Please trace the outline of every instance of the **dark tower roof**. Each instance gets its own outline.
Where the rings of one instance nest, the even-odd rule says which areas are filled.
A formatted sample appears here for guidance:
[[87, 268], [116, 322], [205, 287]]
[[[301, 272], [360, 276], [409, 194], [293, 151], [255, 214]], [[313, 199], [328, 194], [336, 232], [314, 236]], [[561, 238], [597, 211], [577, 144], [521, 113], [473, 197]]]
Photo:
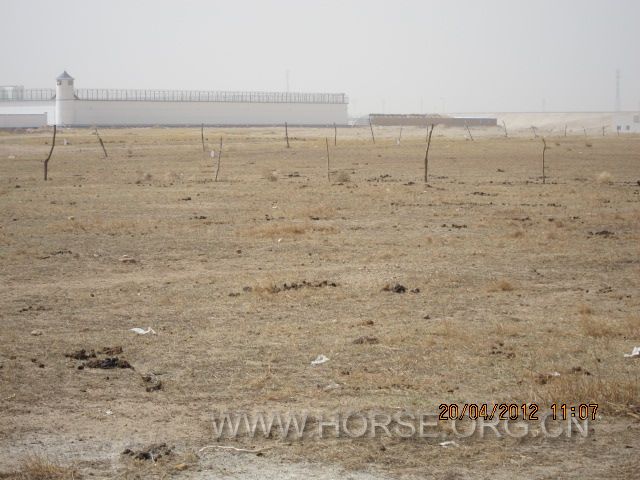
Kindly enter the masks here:
[[66, 69], [63, 73], [58, 76], [56, 80], [75, 80], [67, 73]]

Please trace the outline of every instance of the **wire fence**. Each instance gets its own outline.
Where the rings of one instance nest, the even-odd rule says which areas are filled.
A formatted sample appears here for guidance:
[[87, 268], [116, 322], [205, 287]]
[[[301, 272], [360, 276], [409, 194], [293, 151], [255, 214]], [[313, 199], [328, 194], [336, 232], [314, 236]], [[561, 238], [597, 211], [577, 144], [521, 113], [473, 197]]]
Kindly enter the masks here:
[[18, 87], [5, 87], [0, 89], [0, 101], [49, 101], [55, 99], [55, 89], [26, 89]]
[[82, 100], [103, 101], [141, 101], [164, 102], [223, 102], [246, 103], [309, 103], [332, 104], [345, 104], [349, 102], [346, 95], [342, 93], [301, 93], [279, 92], [237, 92], [207, 91], [169, 90], [137, 90], [115, 89], [75, 89], [76, 99]]
[[[348, 97], [343, 93], [302, 93], [280, 92], [206, 91], [172, 90], [106, 89], [74, 89], [75, 98], [79, 100], [104, 101], [139, 101], [162, 102], [218, 102], [241, 103], [295, 103], [318, 104], [348, 104]], [[47, 101], [55, 99], [55, 89], [25, 89], [18, 87], [0, 88], [0, 101]]]

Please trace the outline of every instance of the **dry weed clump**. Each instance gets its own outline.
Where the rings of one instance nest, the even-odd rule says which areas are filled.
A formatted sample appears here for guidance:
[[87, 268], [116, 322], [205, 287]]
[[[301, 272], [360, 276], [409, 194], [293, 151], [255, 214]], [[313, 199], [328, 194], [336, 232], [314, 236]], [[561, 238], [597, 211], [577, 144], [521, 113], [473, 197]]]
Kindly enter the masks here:
[[613, 179], [612, 174], [606, 171], [602, 171], [604, 172], [599, 173], [596, 178], [598, 183], [603, 184], [609, 184], [613, 183]]
[[590, 314], [583, 314], [580, 318], [580, 325], [585, 335], [596, 338], [605, 337], [610, 337], [616, 335], [616, 332], [612, 326], [600, 319], [590, 316]]
[[246, 234], [250, 236], [266, 238], [271, 238], [287, 236], [294, 236], [303, 235], [309, 233], [320, 233], [333, 234], [339, 232], [336, 227], [329, 225], [316, 225], [306, 222], [304, 223], [273, 223], [266, 225], [257, 226], [246, 230]]
[[610, 320], [608, 321], [588, 316], [584, 314], [581, 318], [581, 325], [584, 333], [590, 337], [623, 336], [629, 338], [635, 338], [640, 336], [640, 316], [633, 317], [629, 317], [623, 320], [614, 321]]
[[264, 173], [264, 178], [267, 180], [271, 182], [275, 182], [278, 181], [277, 171], [269, 171]]
[[590, 315], [594, 312], [593, 311], [588, 305], [583, 304], [578, 307], [578, 312], [583, 315]]
[[545, 384], [541, 390], [537, 391], [535, 396], [543, 402], [548, 404], [557, 403], [565, 403], [571, 405], [597, 403], [599, 407], [599, 413], [605, 412], [624, 415], [631, 413], [640, 419], [640, 400], [637, 395], [640, 390], [640, 378], [605, 378], [589, 375], [562, 375]]
[[137, 184], [147, 183], [151, 181], [153, 177], [151, 173], [145, 172], [147, 173], [142, 173], [138, 172], [139, 177], [138, 178], [135, 182]]
[[300, 211], [300, 216], [304, 218], [306, 217], [312, 220], [327, 220], [333, 218], [337, 214], [336, 208], [325, 204], [319, 204], [310, 208], [306, 208]]
[[76, 469], [71, 467], [63, 467], [46, 458], [38, 456], [27, 456], [22, 461], [18, 471], [6, 474], [0, 473], [0, 478], [15, 480], [76, 480], [82, 478]]
[[350, 175], [347, 171], [341, 170], [343, 171], [338, 172], [335, 178], [336, 182], [341, 183], [346, 183], [351, 181], [351, 179]]
[[491, 292], [497, 292], [501, 291], [505, 292], [508, 291], [512, 291], [516, 288], [508, 281], [503, 279], [504, 280], [497, 281], [490, 285], [488, 291]]

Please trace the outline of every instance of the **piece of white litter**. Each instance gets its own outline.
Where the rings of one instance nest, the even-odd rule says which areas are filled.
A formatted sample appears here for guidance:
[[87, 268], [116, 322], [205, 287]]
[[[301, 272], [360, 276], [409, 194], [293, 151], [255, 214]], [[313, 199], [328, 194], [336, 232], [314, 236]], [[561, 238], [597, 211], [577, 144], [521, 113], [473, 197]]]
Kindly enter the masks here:
[[631, 353], [629, 354], [624, 354], [624, 357], [627, 358], [640, 358], [640, 346], [637, 346], [633, 348]]
[[232, 451], [250, 453], [259, 453], [265, 450], [271, 449], [275, 446], [268, 446], [263, 448], [255, 449], [250, 449], [240, 448], [232, 446], [214, 445], [211, 445], [200, 448], [197, 453], [201, 453], [206, 450], [211, 449], [231, 450]]
[[130, 329], [130, 331], [140, 335], [144, 335], [149, 333], [156, 334], [156, 331], [149, 327], [145, 330], [142, 328], [138, 327], [135, 327]]
[[453, 446], [457, 447], [459, 445], [454, 441], [447, 441], [439, 443], [439, 446], [443, 447], [447, 448], [445, 447]]
[[214, 150], [211, 150], [210, 153], [210, 158], [212, 158], [212, 159], [216, 157], [216, 154]]
[[105, 414], [109, 416], [112, 415], [113, 415], [113, 412], [111, 410], [107, 410], [106, 409]]
[[316, 357], [316, 359], [311, 362], [311, 365], [314, 366], [323, 364], [329, 361], [329, 358], [324, 355], [321, 354]]
[[329, 391], [339, 389], [342, 387], [340, 385], [334, 382], [332, 382], [324, 387], [324, 389], [325, 391]]

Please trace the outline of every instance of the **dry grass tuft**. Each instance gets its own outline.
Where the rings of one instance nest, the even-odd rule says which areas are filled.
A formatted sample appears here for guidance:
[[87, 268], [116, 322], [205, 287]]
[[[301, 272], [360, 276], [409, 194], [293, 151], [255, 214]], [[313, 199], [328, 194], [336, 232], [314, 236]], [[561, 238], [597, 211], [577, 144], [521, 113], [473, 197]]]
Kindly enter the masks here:
[[268, 181], [275, 182], [278, 180], [277, 172], [275, 171], [269, 171], [271, 172], [267, 172], [264, 174], [264, 178], [268, 180]]
[[341, 183], [346, 183], [351, 181], [351, 179], [350, 175], [347, 171], [341, 170], [343, 171], [338, 172], [336, 176], [335, 177], [335, 181]]
[[602, 171], [604, 172], [599, 173], [596, 179], [598, 183], [603, 184], [609, 184], [613, 183], [613, 179], [612, 174], [606, 171]]
[[593, 311], [588, 305], [583, 304], [578, 307], [578, 312], [583, 315], [590, 315], [594, 312]]
[[488, 290], [489, 292], [508, 291], [513, 291], [514, 287], [511, 283], [506, 280], [500, 280], [490, 285]]
[[15, 480], [76, 480], [82, 478], [75, 468], [67, 467], [63, 467], [45, 458], [38, 456], [28, 456], [23, 459], [18, 471], [7, 474], [0, 474], [0, 478]]
[[333, 218], [337, 213], [336, 209], [332, 206], [321, 203], [312, 207], [303, 209], [297, 214], [303, 218], [310, 218], [314, 220], [325, 220]]
[[269, 238], [303, 235], [307, 233], [325, 233], [330, 234], [337, 233], [338, 229], [336, 227], [328, 225], [313, 225], [310, 223], [307, 222], [303, 223], [273, 223], [266, 225], [257, 226], [246, 230], [246, 234], [250, 236]]
[[152, 178], [153, 178], [152, 174], [148, 173], [149, 172], [144, 173], [138, 172], [138, 179], [134, 183], [139, 184], [151, 182]]
[[[580, 320], [580, 325], [585, 335], [596, 338], [622, 336], [633, 338], [640, 336], [640, 317], [629, 317], [623, 320], [605, 320], [594, 317], [589, 313], [582, 313]], [[587, 307], [588, 311], [592, 310]]]
[[612, 325], [606, 323], [602, 320], [589, 316], [589, 314], [585, 314], [581, 317], [580, 324], [582, 329], [584, 333], [588, 336], [596, 338], [614, 336], [617, 334], [616, 328], [615, 330]]
[[273, 279], [269, 278], [261, 281], [251, 287], [252, 291], [259, 295], [272, 295], [278, 293], [281, 289]]
[[536, 396], [546, 403], [564, 403], [574, 405], [582, 403], [597, 403], [599, 407], [599, 413], [606, 412], [613, 414], [626, 414], [630, 412], [640, 415], [640, 406], [638, 396], [640, 389], [640, 378], [601, 378], [593, 376], [562, 376], [546, 384], [542, 389], [536, 392]]

